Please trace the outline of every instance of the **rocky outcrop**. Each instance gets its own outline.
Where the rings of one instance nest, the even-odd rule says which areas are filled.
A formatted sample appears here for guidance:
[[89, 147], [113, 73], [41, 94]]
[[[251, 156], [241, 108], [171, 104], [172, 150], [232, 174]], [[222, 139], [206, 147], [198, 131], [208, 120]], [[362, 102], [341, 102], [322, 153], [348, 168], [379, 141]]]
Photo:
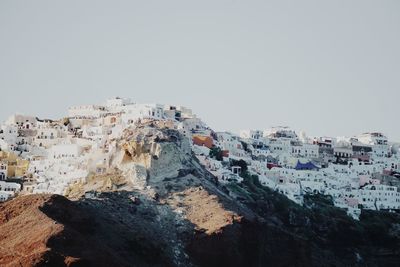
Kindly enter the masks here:
[[83, 195], [86, 191], [98, 191], [133, 190], [135, 189], [148, 191], [148, 186], [153, 187], [161, 187], [165, 179], [182, 176], [182, 173], [190, 173], [196, 170], [203, 170], [201, 166], [194, 161], [189, 140], [185, 138], [176, 130], [168, 128], [160, 128], [150, 127], [144, 123], [144, 125], [126, 129], [118, 142], [108, 170], [102, 174], [92, 173], [87, 177], [85, 182], [79, 182], [72, 185], [66, 190], [69, 197], [76, 198]]
[[[141, 128], [127, 129], [119, 143], [122, 155], [118, 157], [114, 163], [120, 168], [126, 170], [134, 169], [133, 173], [127, 173], [127, 176], [131, 177], [132, 181], [139, 181], [143, 184], [143, 170], [139, 166], [146, 168], [147, 172], [147, 183], [154, 184], [159, 182], [166, 178], [170, 178], [177, 177], [181, 168], [186, 168], [188, 164], [192, 159], [192, 154], [190, 144], [188, 139], [183, 137], [178, 131], [165, 128], [163, 129], [147, 127]], [[134, 176], [138, 174], [138, 178]]]

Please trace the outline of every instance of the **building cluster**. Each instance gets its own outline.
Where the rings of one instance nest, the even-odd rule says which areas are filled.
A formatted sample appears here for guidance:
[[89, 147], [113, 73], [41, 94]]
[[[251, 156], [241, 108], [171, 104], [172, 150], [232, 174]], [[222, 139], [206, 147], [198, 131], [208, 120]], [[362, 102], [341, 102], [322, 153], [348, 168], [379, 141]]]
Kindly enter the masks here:
[[181, 106], [177, 106], [153, 104], [136, 104], [129, 99], [117, 97], [109, 100], [103, 105], [89, 105], [73, 107], [68, 110], [68, 115], [60, 120], [41, 119], [32, 116], [18, 115], [13, 115], [0, 126], [0, 202], [9, 199], [17, 193], [48, 193], [65, 194], [69, 185], [80, 182], [84, 182], [90, 174], [95, 173], [100, 174], [106, 172], [110, 165], [110, 161], [116, 149], [116, 140], [121, 137], [124, 130], [129, 127], [134, 127], [136, 122], [148, 120], [162, 120], [169, 121], [186, 136], [190, 138], [192, 133], [200, 132], [204, 134], [206, 130], [206, 125], [193, 115], [191, 110]]
[[[139, 121], [154, 120], [167, 121], [188, 138], [192, 140], [194, 153], [205, 167], [216, 176], [221, 184], [242, 182], [244, 172], [253, 175], [257, 175], [261, 184], [285, 195], [290, 199], [301, 204], [305, 194], [322, 194], [331, 196], [335, 205], [344, 209], [356, 219], [362, 209], [387, 210], [396, 211], [400, 210], [400, 159], [399, 144], [391, 143], [382, 133], [366, 133], [350, 138], [335, 138], [327, 137], [309, 138], [303, 133], [298, 134], [286, 127], [278, 127], [263, 131], [259, 130], [242, 130], [239, 135], [226, 132], [214, 132], [187, 108], [180, 106], [153, 104], [136, 104], [129, 99], [117, 97], [106, 101], [104, 105], [89, 105], [72, 107], [65, 118], [59, 120], [41, 119], [31, 116], [13, 115], [0, 126], [0, 201], [4, 201], [19, 193], [48, 193], [65, 194], [69, 185], [85, 181], [92, 174], [104, 174], [110, 167], [112, 157], [117, 148], [116, 140], [122, 136], [125, 129], [136, 125]], [[243, 161], [247, 165], [244, 171]]]
[[[353, 218], [358, 218], [362, 209], [400, 211], [400, 160], [399, 145], [388, 141], [387, 137], [380, 133], [366, 133], [350, 138], [335, 138], [327, 137], [309, 138], [303, 133], [298, 134], [286, 127], [276, 127], [265, 131], [257, 130], [244, 130], [238, 135], [230, 133], [215, 133], [215, 136], [197, 136], [193, 138], [195, 152], [206, 167], [223, 183], [242, 180], [240, 173], [242, 166], [236, 163], [241, 160], [246, 162], [247, 172], [258, 176], [260, 183], [287, 196], [292, 200], [302, 205], [304, 194], [321, 194], [330, 196], [336, 206], [345, 209]], [[220, 154], [219, 160], [214, 156], [216, 149]]]

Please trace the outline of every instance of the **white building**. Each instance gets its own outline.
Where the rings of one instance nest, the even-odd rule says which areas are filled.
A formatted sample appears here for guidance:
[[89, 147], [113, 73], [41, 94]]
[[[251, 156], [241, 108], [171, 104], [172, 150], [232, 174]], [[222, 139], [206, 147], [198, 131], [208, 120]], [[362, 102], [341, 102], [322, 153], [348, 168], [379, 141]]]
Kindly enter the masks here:
[[59, 144], [52, 146], [49, 150], [49, 157], [54, 159], [73, 158], [79, 157], [81, 153], [81, 148], [79, 145], [75, 144]]
[[295, 142], [291, 142], [291, 155], [295, 157], [302, 157], [311, 159], [315, 159], [319, 157], [319, 146], [317, 145], [312, 144]]
[[18, 126], [13, 124], [5, 124], [0, 126], [0, 149], [4, 151], [13, 151], [16, 149], [18, 140]]
[[109, 111], [113, 111], [118, 112], [122, 110], [122, 107], [128, 105], [133, 104], [131, 100], [132, 99], [126, 98], [115, 97], [115, 98], [108, 99], [106, 102], [106, 107], [107, 107]]
[[7, 162], [0, 161], [0, 180], [6, 180], [7, 178], [8, 165]]
[[262, 138], [263, 136], [263, 131], [259, 130], [241, 130], [240, 133], [240, 137], [246, 139], [251, 139], [258, 140]]
[[195, 115], [193, 114], [191, 109], [181, 106], [163, 105], [164, 113], [165, 118], [176, 120], [181, 121], [179, 120], [190, 118], [195, 118]]
[[279, 126], [277, 127], [273, 127], [264, 131], [263, 134], [264, 137], [271, 138], [283, 138], [293, 140], [297, 140], [298, 138], [298, 137], [295, 131], [292, 130], [288, 127]]
[[395, 210], [400, 210], [400, 194], [398, 191], [397, 187], [393, 186], [383, 185], [365, 185], [359, 192], [359, 202], [364, 208], [369, 209], [373, 209], [380, 210], [384, 209]]
[[277, 154], [285, 154], [290, 155], [292, 146], [291, 145], [291, 140], [289, 139], [278, 139], [272, 138], [274, 139], [269, 139], [268, 145], [271, 152]]
[[123, 112], [122, 117], [121, 115], [121, 120], [124, 125], [131, 125], [135, 123], [137, 121], [143, 119], [163, 119], [163, 107], [162, 105], [154, 104], [129, 104], [131, 105], [127, 105], [122, 108]]
[[31, 129], [35, 127], [37, 121], [35, 117], [31, 116], [21, 115], [19, 114], [15, 114], [11, 116], [6, 120], [5, 125], [14, 125], [18, 126], [18, 129]]
[[13, 192], [10, 192], [0, 191], [0, 202], [4, 202], [8, 200], [13, 197], [14, 193], [13, 195]]
[[82, 105], [80, 106], [76, 106], [69, 108], [68, 113], [68, 117], [72, 119], [75, 118], [75, 119], [90, 118], [99, 118], [106, 110], [104, 106], [98, 105]]
[[358, 141], [364, 144], [371, 145], [373, 150], [373, 155], [376, 157], [389, 157], [391, 153], [391, 148], [388, 143], [388, 138], [384, 135], [381, 133], [375, 132], [373, 133], [365, 133], [358, 136], [357, 137]]
[[38, 121], [37, 124], [35, 137], [33, 138], [33, 142], [36, 146], [48, 148], [60, 142], [60, 139], [66, 137], [67, 135], [67, 127], [57, 124], [49, 122], [43, 121]]
[[192, 134], [199, 134], [207, 136], [210, 136], [211, 132], [211, 131], [207, 126], [201, 119], [197, 118], [186, 118], [179, 122], [177, 128], [182, 134], [190, 138], [192, 137]]
[[21, 185], [17, 183], [8, 182], [2, 181], [0, 181], [0, 202], [3, 202], [11, 198], [17, 193], [21, 190]]

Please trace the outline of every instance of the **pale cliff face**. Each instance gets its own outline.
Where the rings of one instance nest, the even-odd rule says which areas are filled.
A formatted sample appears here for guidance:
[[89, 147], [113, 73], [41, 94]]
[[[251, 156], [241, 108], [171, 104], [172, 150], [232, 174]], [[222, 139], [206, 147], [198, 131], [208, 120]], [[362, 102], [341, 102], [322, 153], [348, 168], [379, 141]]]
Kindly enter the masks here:
[[117, 159], [115, 163], [122, 170], [129, 175], [132, 182], [139, 182], [143, 187], [144, 169], [146, 172], [146, 184], [155, 184], [166, 178], [171, 178], [179, 176], [179, 171], [188, 167], [187, 165], [191, 160], [191, 152], [190, 141], [185, 137], [180, 135], [178, 131], [152, 128], [145, 128], [143, 129], [126, 130], [130, 133], [120, 141], [121, 154]]
[[180, 176], [180, 171], [193, 168], [193, 158], [189, 139], [181, 134], [176, 130], [171, 129], [167, 127], [157, 127], [151, 126], [145, 126], [126, 129], [117, 141], [115, 150], [111, 157], [110, 164], [105, 173], [100, 174], [94, 173], [87, 177], [86, 182], [72, 185], [68, 191], [67, 196], [76, 198], [80, 196], [85, 192], [93, 190], [107, 191], [112, 190], [117, 190], [144, 189], [148, 186], [152, 187], [158, 184], [162, 184], [163, 179], [174, 178]]

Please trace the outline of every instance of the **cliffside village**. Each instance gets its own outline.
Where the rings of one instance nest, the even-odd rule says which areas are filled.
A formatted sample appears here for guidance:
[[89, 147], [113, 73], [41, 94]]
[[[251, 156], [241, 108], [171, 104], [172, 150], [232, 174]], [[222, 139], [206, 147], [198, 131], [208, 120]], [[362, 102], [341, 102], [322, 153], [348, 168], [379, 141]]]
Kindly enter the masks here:
[[278, 127], [265, 130], [243, 130], [239, 135], [227, 132], [215, 132], [193, 114], [190, 109], [180, 106], [153, 104], [136, 104], [129, 99], [117, 97], [109, 100], [103, 105], [89, 105], [72, 107], [68, 111], [68, 116], [60, 120], [41, 119], [31, 116], [13, 115], [0, 126], [0, 201], [5, 201], [18, 194], [45, 193], [65, 194], [69, 186], [78, 182], [84, 182], [91, 173], [101, 174], [107, 172], [112, 156], [116, 149], [116, 141], [126, 128], [133, 126], [139, 121], [150, 120], [168, 120], [172, 126], [192, 141], [192, 149], [197, 158], [210, 172], [216, 176], [220, 184], [239, 183], [243, 180], [244, 174], [257, 175], [260, 183], [264, 186], [283, 194], [296, 203], [302, 204], [304, 194], [321, 194], [331, 196], [335, 206], [345, 209], [350, 216], [357, 219], [363, 209], [400, 211], [400, 146], [396, 143], [392, 143], [381, 133], [375, 132], [362, 134], [349, 138], [318, 137], [311, 138], [302, 133], [298, 134], [287, 127]]

